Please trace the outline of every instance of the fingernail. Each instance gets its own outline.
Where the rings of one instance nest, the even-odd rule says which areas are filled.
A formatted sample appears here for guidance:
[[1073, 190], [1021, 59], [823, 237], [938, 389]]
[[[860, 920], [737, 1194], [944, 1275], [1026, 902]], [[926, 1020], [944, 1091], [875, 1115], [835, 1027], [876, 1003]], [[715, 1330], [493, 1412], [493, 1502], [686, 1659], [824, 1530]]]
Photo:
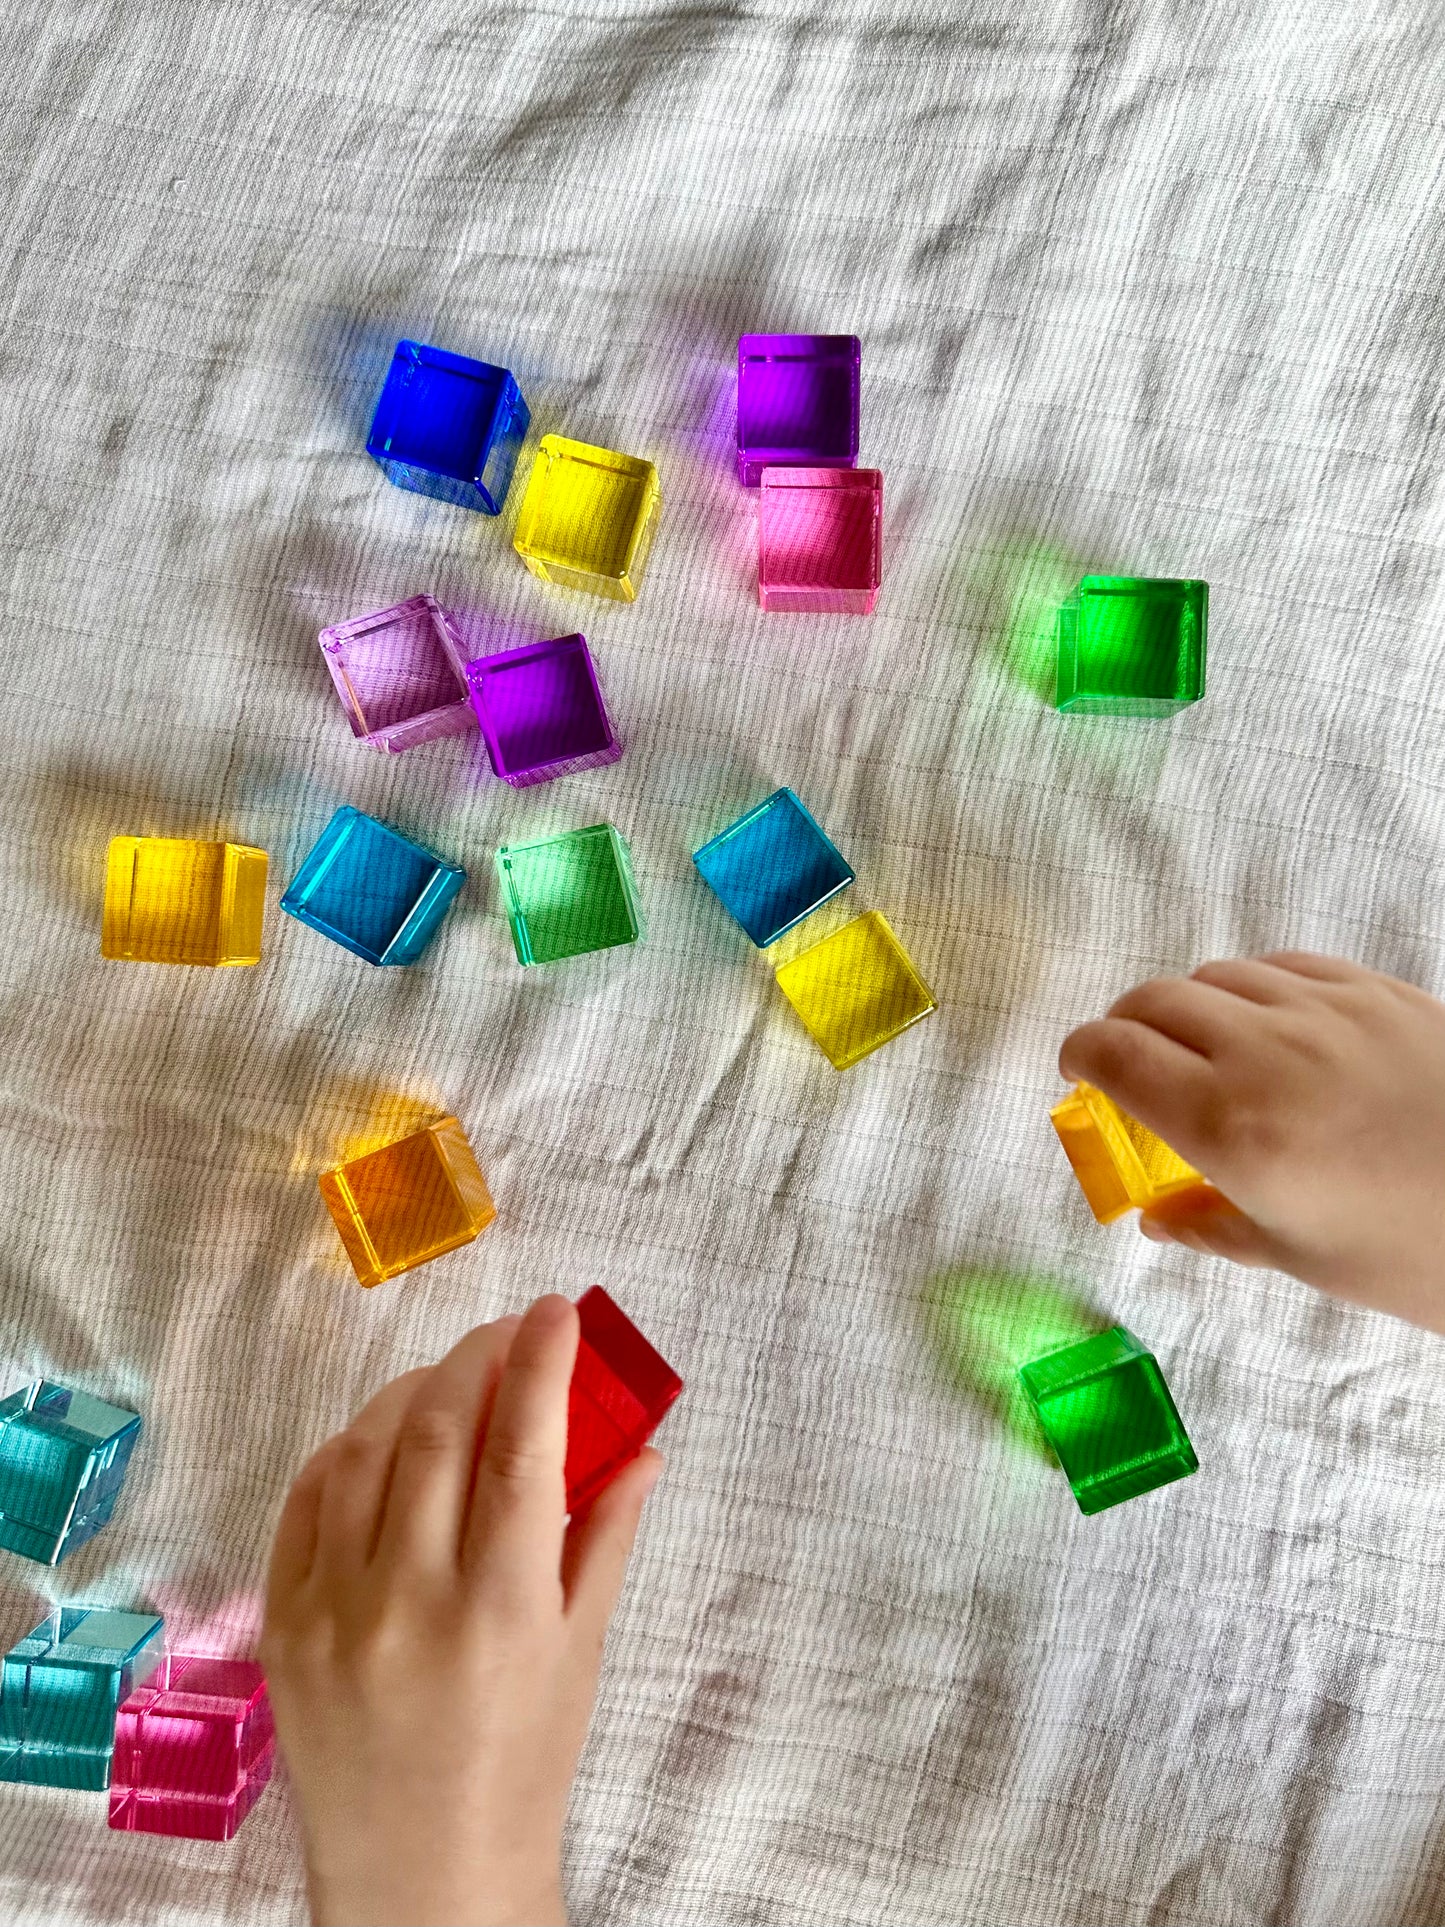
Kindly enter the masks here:
[[551, 1293], [535, 1302], [531, 1309], [530, 1315], [534, 1323], [550, 1327], [558, 1325], [566, 1320], [573, 1310], [571, 1303], [561, 1295]]
[[1161, 1225], [1141, 1216], [1139, 1223], [1140, 1234], [1151, 1241], [1162, 1244], [1176, 1242], [1174, 1235], [1170, 1230]]

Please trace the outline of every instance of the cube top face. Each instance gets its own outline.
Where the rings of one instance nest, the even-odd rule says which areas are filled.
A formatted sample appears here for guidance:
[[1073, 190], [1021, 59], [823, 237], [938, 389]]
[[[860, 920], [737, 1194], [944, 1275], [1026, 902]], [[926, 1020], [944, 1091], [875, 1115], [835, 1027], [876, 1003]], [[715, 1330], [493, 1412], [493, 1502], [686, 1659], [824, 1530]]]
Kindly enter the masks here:
[[450, 1117], [320, 1175], [319, 1185], [361, 1285], [372, 1286], [472, 1241], [495, 1218], [495, 1210], [479, 1166], [458, 1120]]
[[118, 836], [108, 846], [100, 954], [108, 959], [208, 966], [245, 966], [259, 961], [267, 868], [267, 853], [249, 846], [200, 840]]
[[640, 1451], [682, 1389], [684, 1383], [602, 1288], [592, 1287], [578, 1301], [580, 1332], [578, 1354], [570, 1391], [566, 1475], [568, 1510], [581, 1511]]
[[882, 474], [874, 469], [769, 468], [761, 477], [759, 540], [759, 598], [765, 610], [867, 614], [874, 610], [881, 579]]
[[462, 672], [462, 647], [445, 612], [431, 595], [418, 595], [385, 610], [322, 630], [318, 641], [353, 733], [370, 747], [393, 753], [447, 735], [464, 733], [475, 727]]
[[738, 351], [738, 410], [737, 433], [739, 478], [745, 487], [757, 486], [767, 466], [850, 467], [856, 462], [859, 440], [861, 346], [856, 336], [750, 334], [740, 337]]
[[467, 664], [466, 675], [472, 703], [494, 773], [517, 788], [614, 762], [623, 752], [607, 714], [590, 651], [581, 633], [477, 659]]
[[500, 847], [496, 857], [503, 898], [519, 963], [526, 965], [548, 963], [637, 941], [643, 934], [642, 915], [626, 842], [610, 824], [601, 824], [527, 844]]
[[466, 872], [381, 822], [346, 805], [335, 813], [282, 898], [281, 908], [373, 965], [413, 963], [431, 939], [465, 879]]
[[871, 911], [854, 920], [776, 970], [776, 982], [830, 1062], [840, 1071], [851, 1066], [935, 1010], [936, 1002], [881, 912]]
[[854, 872], [791, 788], [780, 789], [694, 853], [695, 866], [724, 907], [758, 947], [767, 947], [854, 881]]
[[1161, 1199], [1204, 1183], [1203, 1175], [1161, 1139], [1092, 1085], [1080, 1084], [1051, 1110], [1051, 1120], [1096, 1221], [1107, 1224], [1134, 1208], [1147, 1209]]
[[139, 1415], [43, 1379], [0, 1401], [0, 1546], [47, 1564], [55, 1564], [94, 1535], [109, 1518], [142, 1424]]
[[101, 1789], [109, 1783], [117, 1706], [162, 1661], [164, 1628], [158, 1616], [88, 1608], [58, 1608], [5, 1656], [0, 1671], [0, 1780]]
[[271, 1775], [275, 1751], [274, 1723], [260, 1666], [250, 1661], [172, 1655], [118, 1708], [111, 1784], [110, 1825], [116, 1829], [212, 1839], [230, 1839]]
[[1058, 611], [1058, 664], [1055, 703], [1060, 710], [1122, 716], [1164, 716], [1199, 700], [1204, 692], [1208, 589], [1204, 581], [1100, 576], [1083, 577], [1073, 598]]
[[1022, 1366], [1018, 1374], [1046, 1438], [1064, 1470], [1082, 1512], [1094, 1513], [1194, 1472], [1199, 1464], [1156, 1360], [1126, 1330], [1119, 1326]]
[[396, 348], [367, 440], [367, 450], [396, 485], [487, 514], [500, 513], [530, 416], [515, 381], [508, 370], [403, 339]]
[[661, 500], [658, 472], [651, 462], [550, 434], [541, 439], [518, 519], [513, 545], [530, 570], [544, 580], [618, 600], [634, 600], [641, 582]]

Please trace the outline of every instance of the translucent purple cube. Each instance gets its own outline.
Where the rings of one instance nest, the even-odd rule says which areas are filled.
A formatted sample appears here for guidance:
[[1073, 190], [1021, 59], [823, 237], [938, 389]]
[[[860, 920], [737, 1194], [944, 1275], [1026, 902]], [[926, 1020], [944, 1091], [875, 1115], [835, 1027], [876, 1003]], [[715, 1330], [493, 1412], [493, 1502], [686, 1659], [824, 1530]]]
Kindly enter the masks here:
[[856, 336], [749, 334], [738, 339], [738, 472], [743, 486], [757, 487], [767, 466], [853, 467], [858, 456], [860, 401], [860, 342]]
[[320, 647], [354, 734], [370, 747], [397, 753], [420, 743], [473, 729], [475, 720], [467, 696], [462, 645], [447, 615], [433, 596], [423, 593], [382, 611], [328, 628], [320, 633]]
[[472, 660], [465, 671], [473, 709], [495, 774], [516, 789], [615, 761], [622, 752], [605, 707], [590, 651], [579, 633]]

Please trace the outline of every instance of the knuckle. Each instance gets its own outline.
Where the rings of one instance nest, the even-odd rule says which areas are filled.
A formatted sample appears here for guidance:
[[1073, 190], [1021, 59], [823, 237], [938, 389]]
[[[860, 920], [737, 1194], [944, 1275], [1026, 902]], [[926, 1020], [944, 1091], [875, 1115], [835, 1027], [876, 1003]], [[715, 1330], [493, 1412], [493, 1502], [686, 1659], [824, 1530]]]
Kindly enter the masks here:
[[403, 1422], [400, 1435], [400, 1449], [410, 1455], [423, 1460], [439, 1460], [450, 1456], [460, 1446], [462, 1429], [456, 1416], [449, 1411], [433, 1406], [422, 1406], [409, 1412]]
[[499, 1437], [490, 1441], [487, 1455], [489, 1469], [505, 1485], [529, 1484], [556, 1471], [546, 1455], [529, 1442], [515, 1437]]

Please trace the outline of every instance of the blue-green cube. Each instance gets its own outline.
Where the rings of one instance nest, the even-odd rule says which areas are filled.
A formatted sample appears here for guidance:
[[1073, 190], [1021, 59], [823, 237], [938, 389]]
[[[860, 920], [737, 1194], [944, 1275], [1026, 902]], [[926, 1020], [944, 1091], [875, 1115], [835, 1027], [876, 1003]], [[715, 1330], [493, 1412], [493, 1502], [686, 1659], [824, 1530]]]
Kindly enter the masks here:
[[696, 851], [692, 861], [723, 906], [758, 947], [768, 947], [855, 880], [854, 871], [792, 789], [782, 787]]
[[57, 1608], [0, 1661], [0, 1780], [90, 1790], [106, 1790], [110, 1780], [117, 1708], [160, 1662], [164, 1651], [163, 1623], [160, 1616], [95, 1607]]
[[92, 1538], [111, 1518], [141, 1426], [140, 1415], [49, 1380], [38, 1380], [0, 1402], [0, 1547], [52, 1566]]

